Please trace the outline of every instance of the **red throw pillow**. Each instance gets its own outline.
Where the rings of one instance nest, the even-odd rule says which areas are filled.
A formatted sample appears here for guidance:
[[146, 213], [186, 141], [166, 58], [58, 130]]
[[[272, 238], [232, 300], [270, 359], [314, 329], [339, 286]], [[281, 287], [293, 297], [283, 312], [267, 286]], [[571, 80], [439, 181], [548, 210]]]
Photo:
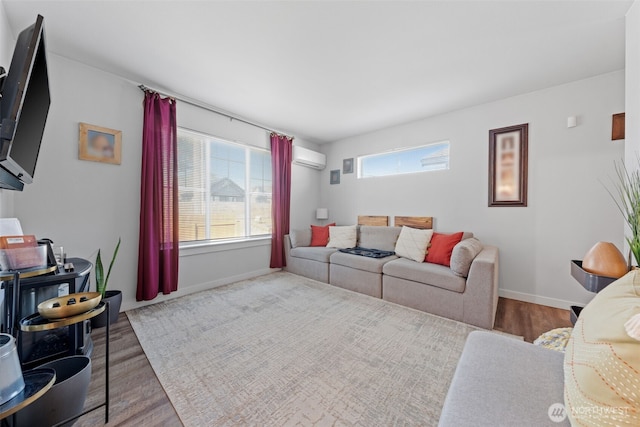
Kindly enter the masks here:
[[312, 236], [310, 246], [322, 246], [326, 247], [328, 243], [329, 239], [329, 227], [337, 225], [334, 222], [325, 226], [319, 226], [311, 225]]
[[431, 245], [428, 250], [425, 260], [427, 262], [446, 266], [450, 267], [450, 261], [453, 249], [462, 239], [464, 232], [460, 232], [452, 234], [442, 234], [434, 232], [431, 241]]

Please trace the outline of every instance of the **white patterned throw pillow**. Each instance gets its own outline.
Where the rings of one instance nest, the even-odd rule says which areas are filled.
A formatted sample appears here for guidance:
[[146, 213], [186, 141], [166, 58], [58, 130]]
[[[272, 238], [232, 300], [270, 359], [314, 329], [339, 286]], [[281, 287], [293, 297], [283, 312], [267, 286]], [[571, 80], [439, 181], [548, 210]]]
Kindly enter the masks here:
[[357, 229], [355, 225], [351, 226], [329, 226], [329, 241], [326, 247], [339, 248], [352, 248], [356, 246], [357, 236]]
[[405, 226], [403, 226], [396, 244], [395, 251], [398, 256], [411, 259], [417, 262], [424, 262], [427, 251], [427, 249], [433, 235], [433, 230], [428, 230], [416, 229]]

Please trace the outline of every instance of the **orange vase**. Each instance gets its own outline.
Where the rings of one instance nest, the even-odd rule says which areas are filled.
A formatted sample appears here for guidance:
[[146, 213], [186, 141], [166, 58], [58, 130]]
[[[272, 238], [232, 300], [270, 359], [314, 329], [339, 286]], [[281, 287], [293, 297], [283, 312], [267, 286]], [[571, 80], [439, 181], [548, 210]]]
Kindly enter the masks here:
[[607, 242], [597, 242], [586, 254], [582, 262], [582, 268], [586, 271], [593, 274], [609, 277], [620, 278], [628, 272], [628, 267], [623, 255], [613, 243]]

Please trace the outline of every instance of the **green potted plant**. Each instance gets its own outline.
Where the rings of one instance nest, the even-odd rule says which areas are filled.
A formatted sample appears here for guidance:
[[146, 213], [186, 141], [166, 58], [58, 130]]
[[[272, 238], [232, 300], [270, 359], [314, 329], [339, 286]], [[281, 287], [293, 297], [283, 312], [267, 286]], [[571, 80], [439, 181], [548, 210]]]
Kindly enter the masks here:
[[[122, 300], [122, 291], [118, 290], [107, 290], [107, 286], [109, 281], [110, 275], [118, 253], [121, 242], [120, 237], [115, 249], [105, 277], [101, 256], [101, 252], [99, 248], [96, 258], [95, 269], [96, 291], [101, 293], [103, 301], [109, 301], [110, 324], [113, 324], [117, 322]], [[106, 309], [103, 313], [91, 319], [93, 329], [106, 326], [107, 320]]]
[[611, 190], [609, 192], [623, 216], [631, 232], [631, 236], [625, 236], [630, 249], [630, 253], [628, 259], [629, 269], [632, 265], [631, 255], [632, 253], [637, 265], [640, 265], [640, 158], [638, 158], [638, 169], [630, 171], [623, 162], [615, 164], [616, 173], [618, 180], [616, 187], [617, 198]]

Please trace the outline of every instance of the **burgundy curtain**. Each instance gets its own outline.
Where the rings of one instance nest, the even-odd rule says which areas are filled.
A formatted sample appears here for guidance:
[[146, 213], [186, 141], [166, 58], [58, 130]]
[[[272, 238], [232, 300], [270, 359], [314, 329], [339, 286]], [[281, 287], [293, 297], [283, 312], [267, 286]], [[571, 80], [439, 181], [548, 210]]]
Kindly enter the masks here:
[[271, 255], [270, 268], [281, 268], [286, 266], [286, 262], [284, 252], [284, 236], [289, 233], [290, 205], [291, 181], [292, 143], [292, 138], [271, 133], [271, 147], [273, 188], [272, 193], [272, 218], [273, 216]]
[[170, 98], [161, 98], [158, 93], [145, 91], [143, 134], [141, 192], [140, 227], [137, 292], [135, 297], [138, 301], [154, 299], [160, 292], [166, 294], [177, 290], [179, 250], [177, 163], [177, 138], [176, 101]]

